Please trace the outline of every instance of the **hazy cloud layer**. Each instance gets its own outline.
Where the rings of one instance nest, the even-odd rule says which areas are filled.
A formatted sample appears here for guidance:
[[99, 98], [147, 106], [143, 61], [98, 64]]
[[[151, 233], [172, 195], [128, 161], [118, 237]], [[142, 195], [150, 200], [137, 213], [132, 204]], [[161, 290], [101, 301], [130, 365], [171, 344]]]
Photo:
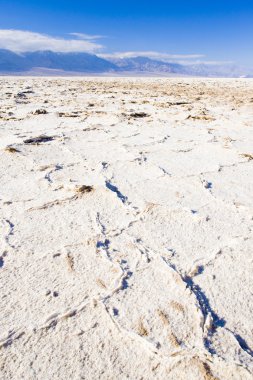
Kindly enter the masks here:
[[73, 33], [69, 33], [69, 35], [71, 35], [79, 39], [84, 40], [96, 40], [104, 38], [106, 38], [106, 36], [100, 35], [91, 35], [82, 33], [78, 33], [77, 32]]
[[204, 65], [202, 64], [209, 65], [214, 65], [212, 66], [221, 65], [230, 65], [234, 64], [234, 61], [217, 61], [199, 60], [193, 61], [181, 60], [177, 62], [183, 65]]
[[45, 34], [28, 31], [5, 29], [0, 29], [0, 49], [7, 49], [17, 53], [38, 51], [49, 50], [55, 52], [63, 52], [67, 53], [74, 52], [84, 52], [97, 54], [99, 57], [107, 59], [122, 59], [140, 57], [147, 57], [156, 60], [165, 62], [178, 63], [185, 65], [196, 64], [196, 65], [203, 64], [213, 65], [230, 64], [234, 62], [208, 61], [203, 59], [205, 56], [201, 54], [171, 54], [152, 51], [133, 51], [98, 54], [104, 46], [97, 43], [96, 40], [106, 37], [99, 35], [89, 35], [87, 34], [74, 32], [69, 34], [72, 38], [55, 37]]
[[100, 54], [105, 58], [129, 58], [142, 57], [146, 57], [154, 59], [168, 61], [166, 60], [187, 59], [195, 59], [204, 57], [204, 55], [200, 54], [170, 54], [151, 51], [132, 51], [128, 52], [118, 52], [110, 54]]
[[55, 37], [44, 34], [37, 33], [28, 31], [14, 30], [10, 30], [0, 29], [0, 49], [7, 49], [17, 53], [48, 50], [56, 52], [85, 52], [94, 53], [102, 48], [104, 46], [90, 41], [95, 39], [95, 36], [91, 36], [83, 35], [81, 39], [79, 34], [74, 35], [80, 39], [65, 39], [60, 37]]
[[184, 65], [199, 65], [203, 64], [208, 65], [228, 65], [234, 63], [231, 61], [218, 61], [204, 60], [205, 55], [199, 54], [173, 54], [163, 53], [151, 51], [132, 51], [128, 52], [119, 52], [107, 54], [99, 54], [99, 56], [105, 59], [123, 59], [141, 57], [146, 57], [155, 60], [170, 63], [176, 63]]

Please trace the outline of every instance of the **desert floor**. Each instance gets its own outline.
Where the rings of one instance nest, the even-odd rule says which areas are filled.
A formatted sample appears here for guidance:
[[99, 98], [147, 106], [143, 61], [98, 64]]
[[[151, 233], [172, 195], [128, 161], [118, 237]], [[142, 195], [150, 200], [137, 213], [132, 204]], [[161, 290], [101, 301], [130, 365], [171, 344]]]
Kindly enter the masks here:
[[1, 290], [0, 337], [0, 380], [110, 379], [247, 380], [253, 377], [253, 260], [252, 236], [253, 216], [253, 80], [117, 78], [16, 78], [0, 77], [0, 279]]

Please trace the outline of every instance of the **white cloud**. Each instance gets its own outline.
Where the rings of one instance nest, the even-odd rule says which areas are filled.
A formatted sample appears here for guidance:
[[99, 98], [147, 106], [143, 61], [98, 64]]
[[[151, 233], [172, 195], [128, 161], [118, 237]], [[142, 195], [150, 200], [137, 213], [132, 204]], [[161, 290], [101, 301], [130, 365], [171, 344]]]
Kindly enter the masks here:
[[17, 53], [28, 52], [43, 50], [48, 50], [56, 52], [85, 52], [94, 53], [102, 48], [103, 46], [91, 41], [94, 38], [70, 39], [66, 39], [58, 37], [54, 37], [44, 34], [37, 33], [28, 31], [0, 29], [0, 49], [7, 49]]
[[182, 60], [177, 62], [183, 65], [202, 65], [200, 64], [209, 65], [214, 65], [212, 66], [219, 65], [230, 65], [236, 63], [233, 61], [207, 61], [203, 60], [189, 61]]
[[177, 63], [183, 65], [202, 65], [200, 64], [209, 65], [230, 65], [234, 63], [233, 61], [218, 61], [204, 60], [205, 55], [199, 54], [173, 54], [163, 53], [151, 51], [132, 51], [128, 52], [119, 52], [107, 54], [98, 54], [101, 58], [108, 59], [123, 59], [141, 57], [145, 57], [156, 60], [169, 63]]
[[129, 52], [118, 52], [110, 54], [100, 54], [101, 57], [106, 58], [129, 58], [142, 57], [146, 57], [159, 60], [168, 61], [182, 59], [193, 59], [202, 58], [205, 56], [201, 54], [170, 54], [151, 51], [131, 51]]
[[76, 37], [79, 39], [84, 40], [95, 40], [99, 39], [106, 38], [106, 36], [100, 35], [90, 35], [82, 33], [70, 33], [68, 34]]
[[202, 64], [211, 65], [227, 65], [232, 64], [235, 62], [227, 61], [212, 61], [202, 60], [205, 56], [201, 54], [171, 54], [152, 51], [137, 51], [119, 52], [104, 54], [97, 54], [103, 48], [103, 46], [95, 42], [95, 40], [106, 37], [105, 36], [95, 35], [89, 35], [82, 33], [69, 33], [73, 38], [54, 37], [49, 35], [28, 31], [5, 29], [0, 29], [0, 49], [7, 49], [17, 53], [48, 50], [56, 52], [83, 52], [94, 53], [102, 58], [109, 59], [113, 58], [118, 59], [141, 57], [146, 57], [165, 62], [178, 63], [184, 65], [198, 65]]

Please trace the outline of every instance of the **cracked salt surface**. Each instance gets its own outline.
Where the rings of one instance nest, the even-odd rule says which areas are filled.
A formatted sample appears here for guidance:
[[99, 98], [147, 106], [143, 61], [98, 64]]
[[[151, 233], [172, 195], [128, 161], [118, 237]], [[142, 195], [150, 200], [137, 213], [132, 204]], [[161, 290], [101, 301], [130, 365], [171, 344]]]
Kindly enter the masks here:
[[252, 84], [251, 80], [179, 79], [124, 79], [102, 78], [69, 79], [9, 78], [1, 78], [0, 139], [0, 171], [1, 175], [0, 198], [0, 281], [1, 289], [0, 378], [5, 380], [36, 379], [180, 379], [204, 380], [253, 379], [252, 227], [253, 162], [252, 157]]

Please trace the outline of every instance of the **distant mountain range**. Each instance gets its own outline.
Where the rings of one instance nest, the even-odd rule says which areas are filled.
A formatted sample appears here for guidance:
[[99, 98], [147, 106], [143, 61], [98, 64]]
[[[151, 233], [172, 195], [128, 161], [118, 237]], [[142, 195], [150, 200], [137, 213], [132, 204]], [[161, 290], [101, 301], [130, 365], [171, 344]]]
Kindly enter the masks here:
[[17, 54], [8, 50], [0, 49], [0, 74], [31, 74], [36, 73], [43, 74], [62, 74], [81, 73], [94, 74], [109, 73], [117, 75], [124, 74], [149, 75], [149, 74], [169, 76], [196, 76], [219, 77], [253, 77], [253, 70], [240, 68], [234, 65], [229, 65], [191, 64], [183, 65], [176, 63], [170, 63], [148, 58], [149, 57], [121, 58], [122, 59], [114, 58], [106, 59], [87, 53], [58, 53], [50, 51], [26, 52], [28, 53]]
[[251, 70], [239, 67], [235, 65], [229, 64], [202, 64], [204, 63], [182, 65], [177, 63], [170, 63], [157, 60], [151, 59], [147, 57], [136, 57], [134, 58], [123, 58], [119, 59], [115, 58], [111, 58], [110, 60], [113, 64], [117, 66], [118, 70], [128, 72], [149, 73], [172, 74], [176, 75], [193, 76], [216, 77], [253, 77], [253, 69]]
[[5, 73], [19, 73], [31, 71], [38, 68], [56, 70], [60, 70], [68, 72], [76, 72], [99, 73], [117, 70], [117, 67], [112, 63], [106, 60], [87, 53], [58, 53], [50, 51], [46, 51], [30, 52], [19, 54], [14, 53], [8, 50], [0, 49], [0, 72]]
[[137, 57], [133, 58], [123, 58], [119, 59], [111, 58], [109, 61], [116, 65], [119, 71], [134, 72], [162, 73], [183, 74], [187, 74], [186, 68], [182, 65], [175, 63], [169, 63], [156, 60], [145, 57]]

